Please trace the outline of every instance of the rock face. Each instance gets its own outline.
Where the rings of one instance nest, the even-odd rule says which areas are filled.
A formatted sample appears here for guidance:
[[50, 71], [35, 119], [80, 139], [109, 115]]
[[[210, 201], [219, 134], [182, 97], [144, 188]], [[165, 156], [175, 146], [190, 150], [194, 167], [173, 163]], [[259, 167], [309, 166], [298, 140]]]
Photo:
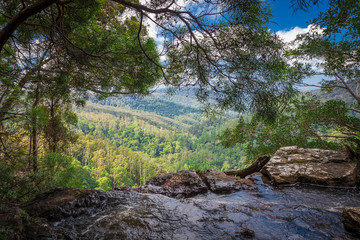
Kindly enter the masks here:
[[248, 179], [243, 179], [231, 176], [226, 175], [224, 172], [221, 172], [213, 170], [206, 170], [202, 175], [202, 177], [205, 181], [210, 190], [211, 191], [217, 193], [229, 193], [241, 190], [253, 190], [257, 189], [257, 188], [254, 183], [254, 182]]
[[202, 173], [197, 173], [194, 171], [187, 170], [176, 173], [163, 174], [156, 176], [148, 181], [146, 185], [139, 188], [139, 192], [148, 193], [153, 193], [162, 194], [171, 197], [191, 197], [201, 193], [205, 193], [209, 190], [216, 193], [229, 193], [241, 190], [253, 190], [257, 189], [253, 181], [246, 179], [242, 179], [235, 177], [226, 175], [225, 173], [213, 170], [207, 170]]
[[344, 227], [347, 231], [352, 232], [360, 236], [360, 207], [346, 207], [343, 212], [342, 217], [342, 221], [344, 225]]
[[346, 153], [342, 153], [330, 150], [316, 149], [305, 149], [294, 146], [280, 148], [264, 167], [261, 172], [270, 177], [275, 184], [290, 184], [298, 182], [313, 183], [327, 185], [353, 186], [356, 185], [358, 168], [357, 163], [349, 158]]
[[31, 216], [26, 212], [22, 209], [17, 206], [6, 206], [6, 208], [1, 209], [0, 214], [0, 239], [15, 240], [22, 239], [26, 239], [30, 240], [34, 239], [50, 239], [51, 235], [51, 228], [49, 224], [43, 219]]
[[207, 186], [202, 180], [196, 172], [188, 170], [184, 170], [186, 171], [181, 171], [177, 173], [164, 174], [156, 176], [148, 181], [146, 185], [140, 188], [140, 191], [146, 193], [153, 193], [162, 194], [171, 197], [189, 197], [194, 196], [198, 194], [207, 192], [208, 190]]
[[161, 174], [152, 178], [151, 179], [147, 181], [145, 185], [162, 186], [164, 184], [171, 178], [178, 173], [167, 173], [165, 174]]
[[35, 199], [22, 205], [21, 208], [31, 215], [38, 217], [44, 217], [49, 220], [53, 221], [61, 219], [65, 217], [72, 216], [76, 216], [88, 213], [94, 209], [102, 209], [108, 206], [108, 202], [113, 202], [113, 200], [106, 192], [94, 190], [88, 190], [65, 188], [56, 188], [38, 195]]

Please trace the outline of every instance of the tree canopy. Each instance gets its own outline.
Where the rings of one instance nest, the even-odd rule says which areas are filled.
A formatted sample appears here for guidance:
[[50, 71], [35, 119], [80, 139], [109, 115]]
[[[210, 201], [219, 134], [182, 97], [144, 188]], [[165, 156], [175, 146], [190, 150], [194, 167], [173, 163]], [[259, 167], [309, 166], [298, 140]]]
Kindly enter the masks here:
[[[338, 139], [346, 139], [354, 147], [359, 140], [359, 116], [359, 2], [354, 0], [330, 1], [330, 8], [313, 21], [311, 31], [298, 37], [292, 45], [287, 45], [274, 33], [269, 30], [270, 7], [266, 1], [256, 0], [177, 1], [83, 0], [12, 0], [0, 2], [0, 150], [1, 162], [15, 171], [29, 171], [36, 180], [29, 180], [33, 185], [40, 186], [44, 178], [37, 173], [42, 172], [53, 175], [52, 169], [62, 169], [66, 173], [74, 172], [79, 163], [61, 154], [68, 153], [70, 144], [76, 140], [76, 136], [70, 128], [78, 120], [72, 109], [74, 105], [82, 106], [90, 93], [102, 98], [122, 94], [148, 94], [155, 85], [166, 84], [171, 91], [183, 87], [191, 87], [207, 112], [234, 110], [241, 114], [238, 126], [223, 135], [224, 145], [246, 142], [249, 156], [273, 152], [279, 146], [291, 144], [330, 148], [340, 147]], [[142, 161], [131, 159], [124, 164], [118, 158], [126, 158], [133, 153], [125, 149], [117, 153], [111, 150], [116, 147], [106, 143], [108, 150], [97, 149], [95, 155], [100, 161], [90, 165], [93, 169], [78, 168], [88, 185], [94, 186], [94, 181], [89, 175], [98, 177], [98, 184], [103, 189], [122, 185], [120, 181], [142, 183], [151, 171], [146, 172]], [[320, 74], [326, 77], [320, 86], [324, 90], [345, 89], [352, 97], [354, 102], [333, 101], [322, 102], [314, 98], [299, 97], [295, 84], [301, 84], [304, 77]], [[151, 140], [144, 144], [136, 144], [145, 131], [140, 128], [133, 129], [124, 127], [132, 137], [128, 147], [147, 147]], [[160, 150], [164, 153], [179, 153], [179, 144], [164, 143]], [[319, 2], [315, 0], [288, 1], [301, 10]], [[134, 169], [136, 178], [130, 180], [132, 174], [125, 171], [132, 161], [139, 167]], [[207, 144], [208, 135], [204, 134], [198, 141]], [[68, 184], [60, 174], [54, 181]], [[151, 144], [149, 155], [159, 156]], [[313, 65], [308, 61], [318, 59], [318, 65]], [[148, 167], [157, 165], [150, 158]], [[231, 165], [224, 162], [221, 168], [226, 169]], [[158, 38], [153, 35], [154, 26], [157, 30]], [[104, 130], [99, 127], [94, 133], [100, 133]], [[203, 160], [207, 150], [200, 154]]]
[[264, 154], [273, 154], [279, 147], [289, 145], [297, 145], [305, 147], [332, 148], [337, 149], [346, 145], [359, 152], [360, 134], [360, 122], [359, 118], [360, 108], [360, 82], [359, 78], [360, 68], [359, 62], [360, 50], [359, 46], [360, 34], [360, 1], [343, 0], [341, 1], [330, 1], [329, 8], [312, 21], [310, 31], [297, 36], [296, 40], [288, 46], [288, 54], [294, 65], [299, 66], [298, 70], [309, 76], [322, 76], [323, 80], [317, 84], [300, 81], [299, 85], [317, 87], [324, 93], [336, 93], [341, 99], [332, 99], [322, 94], [322, 99], [318, 99], [316, 95], [312, 92], [300, 98], [295, 98], [284, 110], [279, 118], [275, 122], [268, 124], [255, 116], [251, 121], [241, 120], [236, 128], [228, 131], [222, 136], [225, 145], [230, 145], [236, 142], [247, 142], [247, 152], [253, 156]]

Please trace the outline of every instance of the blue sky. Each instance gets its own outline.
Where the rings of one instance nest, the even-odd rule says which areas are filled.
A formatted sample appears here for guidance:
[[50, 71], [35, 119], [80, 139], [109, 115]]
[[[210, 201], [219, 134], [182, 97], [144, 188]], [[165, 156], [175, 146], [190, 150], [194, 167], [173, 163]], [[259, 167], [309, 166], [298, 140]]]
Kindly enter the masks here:
[[320, 0], [317, 5], [312, 5], [306, 12], [302, 10], [298, 10], [294, 12], [294, 9], [292, 8], [292, 4], [291, 0], [272, 0], [268, 2], [272, 7], [272, 13], [273, 17], [272, 22], [270, 26], [273, 31], [276, 32], [280, 30], [284, 31], [288, 31], [295, 27], [306, 28], [311, 20], [317, 16], [320, 12], [325, 10], [328, 6], [328, 0]]
[[[329, 6], [328, 0], [319, 0], [319, 3], [311, 6], [305, 11], [299, 9], [294, 11], [291, 0], [270, 0], [269, 3], [272, 7], [272, 11], [273, 19], [272, 19], [269, 27], [287, 42], [293, 40], [298, 33], [304, 33], [309, 30], [307, 28], [312, 19], [316, 18], [321, 11], [325, 11]], [[314, 76], [303, 80], [309, 84], [318, 84], [325, 76]], [[314, 89], [318, 89], [313, 87], [302, 87], [300, 89], [307, 90]]]

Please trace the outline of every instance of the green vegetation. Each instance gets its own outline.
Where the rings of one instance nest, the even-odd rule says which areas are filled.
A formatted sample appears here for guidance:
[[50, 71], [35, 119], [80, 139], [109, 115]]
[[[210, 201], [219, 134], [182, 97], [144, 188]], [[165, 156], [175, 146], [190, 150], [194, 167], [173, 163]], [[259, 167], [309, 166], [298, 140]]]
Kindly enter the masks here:
[[[152, 1], [148, 4], [124, 0], [87, 0], [83, 1], [31, 0], [0, 1], [0, 130], [0, 201], [20, 201], [32, 198], [36, 193], [56, 186], [90, 188], [106, 190], [118, 187], [140, 185], [156, 174], [183, 169], [201, 169], [212, 168], [222, 170], [242, 168], [259, 155], [270, 154], [283, 145], [298, 145], [304, 147], [342, 148], [346, 145], [358, 153], [360, 140], [360, 98], [359, 43], [360, 2], [352, 0], [330, 1], [329, 9], [323, 12], [314, 20], [311, 31], [299, 36], [293, 44], [288, 46], [269, 30], [268, 23], [271, 11], [270, 6], [265, 1], [192, 1], [184, 10], [170, 1]], [[319, 87], [327, 93], [345, 89], [346, 99], [323, 98], [319, 100], [312, 96], [301, 96], [295, 84], [303, 84], [304, 77], [320, 74], [325, 76]], [[156, 24], [163, 39], [162, 48], [149, 35], [145, 19]], [[151, 96], [140, 98], [125, 95], [133, 94], [146, 95], [156, 86], [163, 85], [174, 94], [171, 98], [158, 91]], [[213, 120], [204, 117], [222, 113], [224, 118]], [[302, 8], [318, 1], [299, 1]], [[189, 87], [187, 92], [175, 92], [182, 87]], [[315, 59], [321, 59], [315, 66], [308, 62]], [[225, 148], [216, 139], [220, 135]], [[195, 11], [199, 6], [204, 11]]]
[[[287, 54], [294, 61], [294, 65], [299, 67], [299, 71], [303, 72], [310, 76], [315, 75], [321, 75], [325, 78], [317, 86], [322, 92], [311, 93], [307, 96], [293, 99], [281, 112], [280, 117], [271, 122], [255, 116], [249, 122], [241, 119], [234, 129], [226, 131], [222, 137], [225, 146], [230, 146], [235, 143], [247, 143], [246, 152], [255, 156], [265, 154], [271, 154], [281, 146], [296, 145], [303, 147], [317, 147], [331, 149], [338, 149], [346, 146], [356, 153], [360, 152], [359, 142], [360, 130], [360, 80], [359, 62], [360, 50], [360, 33], [359, 29], [360, 17], [360, 1], [330, 1], [330, 8], [326, 11], [321, 13], [312, 23], [312, 27], [310, 31], [297, 37]], [[319, 60], [315, 66], [308, 61]], [[301, 84], [306, 86], [310, 84], [300, 82]]]
[[[213, 168], [219, 170], [227, 170], [233, 168], [242, 168], [245, 157], [239, 145], [231, 148], [224, 148], [217, 142], [217, 135], [230, 124], [235, 121], [230, 119], [219, 119], [211, 121], [198, 119], [202, 119], [202, 113], [195, 109], [197, 113], [179, 114], [190, 107], [183, 106], [175, 100], [170, 98], [161, 101], [164, 109], [177, 106], [173, 111], [178, 113], [174, 118], [163, 117], [152, 113], [135, 110], [128, 111], [129, 105], [124, 108], [107, 106], [106, 103], [113, 105], [124, 105], [124, 97], [110, 99], [112, 101], [102, 101], [102, 105], [89, 102], [86, 107], [77, 109], [78, 120], [77, 129], [80, 136], [79, 140], [71, 149], [71, 155], [80, 161], [82, 166], [86, 166], [93, 174], [97, 171], [96, 178], [109, 182], [109, 188], [120, 186], [112, 180], [111, 176], [115, 166], [122, 165], [124, 170], [122, 173], [130, 179], [122, 185], [140, 185], [155, 174], [184, 169], [195, 168], [199, 170]], [[132, 107], [155, 102], [166, 95], [158, 93], [147, 102], [141, 98], [130, 98]], [[114, 159], [118, 159], [117, 164], [113, 163]]]

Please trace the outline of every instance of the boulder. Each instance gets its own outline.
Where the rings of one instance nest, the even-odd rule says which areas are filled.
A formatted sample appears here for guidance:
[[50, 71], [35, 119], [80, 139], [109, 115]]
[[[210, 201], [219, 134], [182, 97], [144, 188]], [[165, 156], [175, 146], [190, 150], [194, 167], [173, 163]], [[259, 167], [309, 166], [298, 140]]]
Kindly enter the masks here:
[[263, 168], [261, 172], [270, 177], [275, 184], [292, 184], [298, 182], [312, 183], [326, 185], [356, 186], [358, 167], [356, 162], [348, 156], [348, 154], [330, 150], [316, 149], [306, 149], [295, 146], [280, 148]]
[[206, 170], [202, 173], [202, 177], [211, 191], [217, 193], [229, 193], [241, 190], [253, 190], [257, 189], [256, 184], [255, 186], [254, 182], [249, 179], [244, 179], [226, 175], [224, 172], [221, 172], [213, 170]]
[[343, 212], [342, 217], [342, 221], [344, 225], [344, 227], [347, 231], [352, 232], [360, 236], [360, 207], [346, 207]]
[[175, 175], [177, 174], [175, 173], [167, 173], [165, 174], [161, 174], [151, 178], [151, 179], [147, 181], [145, 185], [160, 186], [162, 186], [164, 184], [171, 178]]
[[194, 196], [200, 193], [204, 193], [208, 191], [208, 189], [206, 185], [198, 175], [195, 171], [185, 170], [184, 171], [180, 171], [176, 173], [164, 174], [157, 176], [149, 180], [146, 185], [141, 187], [139, 191], [146, 193], [151, 193], [162, 194], [171, 197], [189, 197]]
[[30, 239], [28, 240], [37, 239], [50, 239], [52, 235], [51, 228], [48, 223], [44, 219], [30, 216], [26, 211], [22, 209], [17, 206], [11, 206], [7, 205], [6, 208], [0, 209], [0, 239], [6, 239], [10, 240], [14, 239]]
[[189, 197], [194, 196], [200, 193], [204, 193], [208, 191], [208, 189], [206, 185], [195, 171], [180, 171], [175, 175], [168, 180], [162, 187], [168, 192], [169, 192], [171, 196], [180, 196]]
[[190, 170], [185, 170], [177, 173], [164, 174], [156, 176], [151, 179], [143, 186], [138, 189], [139, 192], [160, 194], [172, 197], [191, 197], [201, 193], [205, 193], [209, 190], [216, 193], [230, 193], [241, 190], [255, 190], [257, 188], [253, 181], [249, 179], [243, 179], [227, 175], [223, 172], [212, 170], [207, 170], [198, 173]]
[[108, 205], [108, 201], [112, 198], [106, 192], [95, 190], [89, 190], [66, 188], [56, 188], [40, 194], [33, 200], [25, 203], [20, 207], [32, 216], [39, 217], [43, 217], [51, 221], [55, 221], [70, 216], [75, 217], [84, 214], [89, 213], [95, 208], [103, 208]]

